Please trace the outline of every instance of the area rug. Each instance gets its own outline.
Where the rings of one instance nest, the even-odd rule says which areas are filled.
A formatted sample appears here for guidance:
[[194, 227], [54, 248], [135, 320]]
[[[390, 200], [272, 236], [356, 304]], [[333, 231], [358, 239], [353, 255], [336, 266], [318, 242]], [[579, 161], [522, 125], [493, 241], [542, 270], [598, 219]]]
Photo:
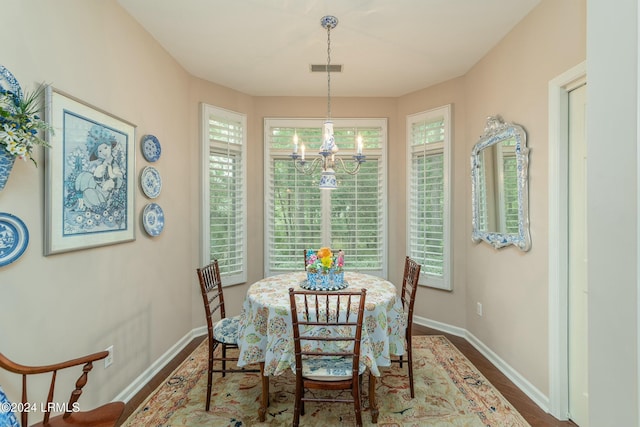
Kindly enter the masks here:
[[[406, 364], [401, 368], [396, 364], [383, 370], [383, 376], [378, 379], [376, 393], [379, 409], [378, 427], [416, 426], [461, 427], [523, 427], [530, 426], [511, 405], [445, 336], [416, 336], [413, 341], [415, 399], [410, 398]], [[122, 427], [154, 426], [159, 427], [290, 426], [292, 422], [293, 403], [295, 391], [294, 374], [290, 373], [270, 378], [270, 401], [265, 422], [258, 421], [261, 384], [259, 373], [230, 373], [223, 378], [215, 373], [210, 412], [205, 412], [207, 349], [205, 340], [125, 422]], [[353, 405], [336, 403], [306, 403], [306, 414], [301, 417], [301, 426], [327, 427], [332, 426], [355, 425]], [[368, 403], [366, 379], [363, 389], [364, 403], [363, 420], [364, 426], [372, 426]]]

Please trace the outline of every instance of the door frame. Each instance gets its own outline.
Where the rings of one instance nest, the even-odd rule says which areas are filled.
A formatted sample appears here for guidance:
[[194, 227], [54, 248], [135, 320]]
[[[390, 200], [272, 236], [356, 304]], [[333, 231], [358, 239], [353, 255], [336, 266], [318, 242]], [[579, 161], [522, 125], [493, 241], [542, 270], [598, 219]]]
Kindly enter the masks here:
[[569, 92], [574, 88], [577, 81], [583, 80], [586, 76], [586, 60], [553, 79], [549, 83], [549, 122], [548, 194], [549, 218], [548, 230], [549, 242], [548, 248], [549, 276], [548, 280], [549, 328], [548, 332], [549, 342], [549, 413], [559, 420], [567, 420], [569, 416], [568, 328], [568, 226], [568, 177], [564, 165], [568, 164], [568, 102]]

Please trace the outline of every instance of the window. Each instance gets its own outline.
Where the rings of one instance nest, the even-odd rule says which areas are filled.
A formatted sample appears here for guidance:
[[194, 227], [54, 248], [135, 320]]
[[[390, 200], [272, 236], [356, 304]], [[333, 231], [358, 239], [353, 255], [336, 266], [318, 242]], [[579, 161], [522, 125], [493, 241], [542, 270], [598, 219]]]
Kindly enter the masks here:
[[327, 246], [345, 251], [345, 261], [350, 271], [359, 271], [386, 277], [386, 171], [384, 157], [386, 147], [387, 129], [386, 119], [334, 119], [334, 136], [341, 155], [347, 159], [349, 153], [355, 153], [357, 136], [362, 135], [366, 160], [356, 175], [350, 175], [338, 168], [336, 172], [339, 187], [335, 190], [319, 190], [318, 185], [321, 169], [309, 176], [296, 170], [290, 157], [293, 147], [293, 138], [296, 133], [300, 143], [305, 143], [308, 163], [315, 158], [321, 144], [322, 132], [322, 119], [265, 119], [265, 191], [266, 195], [265, 254], [265, 274], [270, 275], [303, 268], [303, 250]]
[[450, 191], [449, 187], [450, 177], [450, 105], [407, 117], [408, 158], [408, 228], [407, 233], [408, 255], [421, 264], [420, 284], [437, 288], [451, 290], [449, 260], [451, 242], [450, 229]]
[[241, 114], [203, 104], [202, 108], [203, 162], [203, 192], [202, 233], [204, 237], [202, 243], [203, 264], [218, 260], [223, 284], [228, 285], [246, 282], [247, 271], [246, 258], [247, 239], [246, 228], [246, 117]]

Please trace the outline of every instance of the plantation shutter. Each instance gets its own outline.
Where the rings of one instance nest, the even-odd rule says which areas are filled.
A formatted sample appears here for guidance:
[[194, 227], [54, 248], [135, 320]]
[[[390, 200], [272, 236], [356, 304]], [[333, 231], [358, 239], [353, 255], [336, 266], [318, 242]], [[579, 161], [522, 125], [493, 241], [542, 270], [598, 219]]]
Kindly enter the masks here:
[[[385, 268], [385, 250], [384, 168], [381, 159], [386, 136], [386, 126], [352, 126], [353, 119], [347, 124], [340, 120], [334, 120], [334, 135], [341, 154], [355, 153], [357, 135], [362, 135], [367, 158], [356, 175], [350, 175], [337, 167], [338, 189], [329, 191], [318, 189], [320, 169], [309, 175], [297, 171], [290, 157], [292, 151], [294, 134], [306, 148], [307, 161], [311, 162], [315, 158], [322, 141], [322, 131], [319, 120], [267, 119], [265, 123], [265, 142], [269, 158], [266, 168], [268, 174], [265, 252], [266, 274], [303, 269], [303, 249], [317, 249], [323, 246], [344, 250], [349, 270], [366, 270], [370, 273], [382, 275]], [[374, 119], [363, 119], [368, 122]]]
[[209, 114], [208, 119], [209, 153], [209, 226], [210, 260], [218, 259], [221, 276], [231, 283], [238, 283], [247, 275], [244, 261], [246, 233], [245, 190], [245, 175], [243, 153], [244, 131], [244, 117], [235, 117], [231, 115], [221, 115]]
[[410, 167], [409, 176], [408, 255], [421, 265], [421, 283], [437, 287], [447, 288], [448, 284], [444, 284], [447, 252], [447, 229], [448, 195], [446, 191], [446, 173], [445, 169], [446, 131], [448, 124], [443, 114], [425, 114], [412, 117], [408, 122]]
[[344, 173], [338, 173], [338, 188], [331, 191], [331, 248], [344, 250], [350, 268], [360, 270], [381, 270], [383, 265], [384, 244], [383, 221], [384, 217], [383, 202], [383, 168], [380, 156], [375, 155], [381, 145], [381, 136], [379, 127], [371, 129], [358, 129], [354, 134], [349, 131], [336, 133], [336, 142], [341, 150], [353, 152], [355, 147], [351, 146], [358, 133], [362, 136], [367, 158], [356, 175], [351, 175]]
[[321, 244], [321, 200], [316, 178], [297, 173], [290, 159], [273, 159], [273, 173], [271, 177], [273, 196], [269, 201], [273, 219], [269, 232], [270, 250], [270, 269], [274, 271], [280, 270], [284, 271], [304, 268], [302, 251], [307, 248], [319, 248]]
[[443, 178], [442, 174], [443, 160], [442, 153], [433, 152], [428, 154], [423, 152], [415, 156], [412, 163], [412, 169], [415, 175], [412, 184], [413, 196], [411, 204], [411, 216], [410, 225], [411, 233], [414, 237], [411, 243], [411, 257], [421, 264], [426, 273], [431, 275], [442, 276], [444, 239], [443, 238]]

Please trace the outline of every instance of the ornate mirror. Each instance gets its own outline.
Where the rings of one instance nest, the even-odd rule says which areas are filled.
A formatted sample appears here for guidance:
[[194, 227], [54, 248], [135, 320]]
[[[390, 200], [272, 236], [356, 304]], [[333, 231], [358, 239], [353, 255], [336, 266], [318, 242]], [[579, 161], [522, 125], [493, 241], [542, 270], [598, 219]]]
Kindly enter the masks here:
[[497, 248], [513, 245], [524, 251], [528, 251], [531, 246], [528, 212], [528, 149], [526, 145], [526, 133], [521, 126], [503, 121], [500, 116], [492, 116], [487, 119], [484, 133], [473, 148], [471, 156], [472, 198], [472, 238], [474, 242], [484, 241]]

